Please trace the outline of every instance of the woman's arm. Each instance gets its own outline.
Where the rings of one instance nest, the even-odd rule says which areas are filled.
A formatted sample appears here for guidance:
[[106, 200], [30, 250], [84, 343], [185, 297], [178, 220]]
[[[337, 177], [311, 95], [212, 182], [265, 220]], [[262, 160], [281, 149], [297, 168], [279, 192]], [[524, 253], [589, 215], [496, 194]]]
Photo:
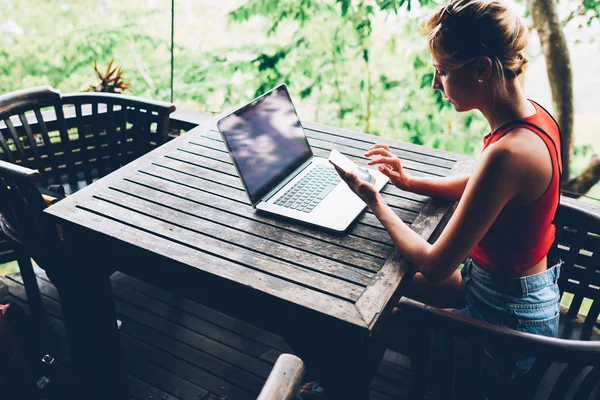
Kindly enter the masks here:
[[468, 175], [459, 175], [447, 177], [408, 177], [405, 191], [406, 190], [415, 193], [431, 197], [444, 199], [454, 201], [459, 201], [463, 194], [471, 175], [467, 174]]
[[392, 154], [388, 145], [382, 144], [375, 144], [369, 151], [364, 154], [368, 157], [375, 156], [380, 156], [380, 157], [370, 161], [368, 165], [377, 165], [380, 172], [387, 176], [394, 185], [401, 189], [422, 195], [456, 201], [460, 199], [468, 182], [470, 175], [464, 175], [440, 178], [422, 177], [411, 177], [405, 173], [400, 160]]
[[398, 250], [423, 273], [428, 280], [437, 282], [449, 277], [477, 243], [481, 240], [503, 208], [518, 192], [518, 184], [515, 175], [515, 163], [511, 161], [511, 151], [505, 146], [490, 146], [482, 156], [478, 165], [466, 184], [464, 192], [455, 212], [439, 238], [434, 244], [430, 244], [411, 229], [395, 214], [383, 200], [382, 196], [369, 184], [362, 182], [353, 174], [341, 173], [342, 177], [368, 205], [389, 233]]

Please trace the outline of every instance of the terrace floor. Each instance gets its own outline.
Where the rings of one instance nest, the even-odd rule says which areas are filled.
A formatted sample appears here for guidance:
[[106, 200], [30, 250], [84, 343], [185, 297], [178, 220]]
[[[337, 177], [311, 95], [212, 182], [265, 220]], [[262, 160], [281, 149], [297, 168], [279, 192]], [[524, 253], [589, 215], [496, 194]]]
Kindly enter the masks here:
[[[192, 400], [243, 400], [256, 398], [278, 356], [283, 352], [292, 352], [286, 342], [280, 337], [118, 272], [111, 277], [116, 310], [120, 321], [121, 344], [123, 348], [131, 399]], [[371, 386], [371, 400], [408, 399], [410, 363], [404, 356], [387, 350]], [[49, 335], [51, 349], [56, 357], [69, 365], [69, 357], [57, 291], [41, 269], [36, 269], [45, 307], [49, 317], [49, 324], [52, 331]], [[9, 299], [29, 311], [24, 287], [19, 273], [4, 277], [10, 292]], [[311, 379], [310, 370], [305, 378]]]

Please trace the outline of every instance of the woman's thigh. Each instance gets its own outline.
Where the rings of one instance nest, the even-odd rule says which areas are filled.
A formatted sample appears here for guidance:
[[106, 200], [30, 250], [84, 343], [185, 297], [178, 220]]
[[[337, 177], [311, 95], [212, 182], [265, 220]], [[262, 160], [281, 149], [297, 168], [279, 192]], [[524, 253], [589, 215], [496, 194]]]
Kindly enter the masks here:
[[405, 296], [423, 303], [442, 308], [461, 308], [465, 306], [464, 299], [461, 288], [462, 279], [460, 270], [457, 269], [449, 278], [437, 283], [433, 283], [427, 280], [422, 274], [417, 272], [406, 292]]

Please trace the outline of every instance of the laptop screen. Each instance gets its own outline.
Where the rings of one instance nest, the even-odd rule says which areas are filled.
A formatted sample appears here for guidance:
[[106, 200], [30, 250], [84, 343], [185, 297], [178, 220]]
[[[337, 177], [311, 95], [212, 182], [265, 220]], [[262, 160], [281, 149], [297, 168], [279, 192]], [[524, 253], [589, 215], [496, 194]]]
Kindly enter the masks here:
[[312, 157], [312, 152], [286, 87], [281, 85], [222, 119], [218, 123], [218, 127], [230, 151], [252, 204], [256, 204], [260, 199], [297, 168]]

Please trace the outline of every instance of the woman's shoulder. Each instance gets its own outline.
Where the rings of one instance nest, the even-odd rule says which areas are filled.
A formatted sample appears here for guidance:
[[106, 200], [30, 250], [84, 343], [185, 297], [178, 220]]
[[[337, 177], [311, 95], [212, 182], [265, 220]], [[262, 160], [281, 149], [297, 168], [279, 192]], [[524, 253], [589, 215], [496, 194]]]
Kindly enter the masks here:
[[504, 170], [510, 173], [523, 172], [523, 169], [528, 169], [532, 168], [539, 171], [547, 169], [546, 161], [550, 161], [546, 144], [536, 133], [524, 127], [516, 127], [487, 149], [489, 151], [488, 158], [489, 162], [501, 163]]

